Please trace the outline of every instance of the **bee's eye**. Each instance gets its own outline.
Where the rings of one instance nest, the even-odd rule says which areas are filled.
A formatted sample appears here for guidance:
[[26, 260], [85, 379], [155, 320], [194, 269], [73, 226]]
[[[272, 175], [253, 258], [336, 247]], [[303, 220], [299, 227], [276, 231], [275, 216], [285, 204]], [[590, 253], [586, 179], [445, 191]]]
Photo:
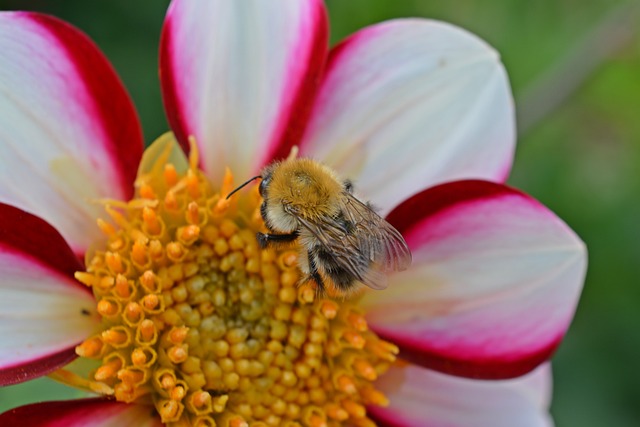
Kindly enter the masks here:
[[267, 213], [267, 203], [265, 202], [263, 202], [260, 207], [260, 211], [262, 218], [266, 220], [268, 216]]
[[269, 185], [270, 179], [266, 178], [265, 178], [261, 180], [259, 187], [259, 191], [260, 195], [264, 198], [266, 194], [266, 190], [268, 185]]

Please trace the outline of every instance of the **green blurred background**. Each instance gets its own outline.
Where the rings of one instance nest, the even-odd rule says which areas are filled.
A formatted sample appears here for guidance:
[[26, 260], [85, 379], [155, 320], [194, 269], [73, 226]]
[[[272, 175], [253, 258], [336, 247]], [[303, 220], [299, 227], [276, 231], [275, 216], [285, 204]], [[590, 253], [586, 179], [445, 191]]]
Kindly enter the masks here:
[[[640, 2], [603, 0], [482, 0], [327, 0], [331, 21], [333, 43], [363, 26], [396, 17], [419, 16], [443, 20], [462, 26], [481, 36], [500, 51], [512, 82], [518, 110], [519, 145], [510, 183], [535, 196], [572, 226], [588, 245], [590, 256], [588, 277], [576, 317], [567, 338], [554, 358], [555, 384], [552, 411], [558, 427], [635, 427], [640, 425], [640, 320], [640, 34]], [[147, 144], [167, 129], [161, 102], [157, 74], [157, 46], [167, 1], [0, 0], [0, 9], [27, 9], [51, 13], [78, 26], [92, 37], [112, 61], [132, 95], [142, 119]], [[0, 390], [0, 411], [26, 402], [74, 396], [67, 388], [45, 379]]]

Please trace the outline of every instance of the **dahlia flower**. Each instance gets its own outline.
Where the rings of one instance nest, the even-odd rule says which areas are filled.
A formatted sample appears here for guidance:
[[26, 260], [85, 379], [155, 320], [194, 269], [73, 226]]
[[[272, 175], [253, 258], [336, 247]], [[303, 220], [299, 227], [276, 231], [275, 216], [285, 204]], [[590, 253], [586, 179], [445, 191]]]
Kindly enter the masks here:
[[[560, 219], [531, 197], [503, 184], [511, 167], [515, 138], [513, 102], [507, 76], [496, 52], [477, 37], [446, 23], [420, 19], [395, 20], [364, 28], [329, 51], [326, 11], [320, 0], [254, 2], [173, 0], [166, 17], [160, 48], [160, 80], [171, 131], [144, 151], [140, 124], [128, 95], [106, 59], [83, 33], [58, 19], [36, 13], [0, 12], [0, 335], [0, 384], [8, 385], [46, 375], [99, 397], [22, 406], [0, 415], [1, 425], [182, 426], [544, 426], [552, 423], [547, 412], [550, 388], [549, 358], [569, 327], [582, 286], [587, 259], [583, 243]], [[389, 277], [390, 288], [345, 299], [316, 294], [301, 278], [294, 249], [260, 249], [254, 235], [263, 228], [256, 185], [227, 200], [228, 191], [271, 161], [288, 155], [295, 145], [302, 155], [321, 161], [355, 182], [357, 189], [403, 234], [414, 255], [412, 268]], [[70, 363], [78, 356], [94, 363], [86, 375]]]

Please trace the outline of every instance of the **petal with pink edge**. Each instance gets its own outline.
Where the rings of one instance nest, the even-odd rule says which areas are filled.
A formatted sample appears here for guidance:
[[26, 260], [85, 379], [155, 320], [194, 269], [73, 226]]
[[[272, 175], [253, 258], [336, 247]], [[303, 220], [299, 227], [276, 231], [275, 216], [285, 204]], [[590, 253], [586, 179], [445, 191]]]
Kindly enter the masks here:
[[510, 169], [515, 141], [514, 107], [508, 79], [497, 52], [477, 37], [457, 27], [440, 22], [418, 19], [404, 19], [377, 24], [357, 32], [332, 50], [323, 82], [301, 148], [301, 153], [323, 161], [357, 183], [358, 189], [386, 213], [405, 198], [435, 184], [458, 179], [473, 178], [504, 181]]
[[186, 0], [174, 0], [169, 8], [162, 35], [160, 54], [161, 81], [165, 106], [171, 127], [186, 151], [188, 136], [193, 135], [200, 148], [203, 167], [214, 180], [222, 179], [226, 165], [230, 167], [235, 175], [248, 177], [273, 158], [286, 156], [291, 146], [299, 141], [309, 113], [328, 50], [328, 27], [325, 9], [322, 0], [273, 0], [268, 2], [252, 1], [241, 2], [225, 1], [194, 2]]
[[547, 363], [526, 376], [510, 380], [491, 381], [477, 380], [455, 377], [433, 371], [409, 364], [405, 366], [394, 366], [378, 381], [377, 386], [390, 400], [390, 404], [387, 408], [375, 407], [368, 408], [369, 415], [382, 427], [553, 427], [553, 422], [548, 412], [551, 393], [551, 370]]
[[14, 384], [44, 375], [70, 362], [75, 356], [74, 347], [90, 335], [99, 324], [99, 319], [95, 312], [95, 302], [92, 295], [86, 287], [78, 283], [73, 277], [74, 272], [83, 269], [71, 249], [59, 233], [43, 220], [16, 208], [0, 203], [0, 303], [0, 385]]
[[484, 181], [460, 181], [434, 187], [407, 200], [391, 212], [387, 219], [402, 232], [413, 254], [413, 264], [410, 269], [393, 276], [386, 292], [370, 292], [363, 299], [372, 328], [401, 348], [401, 357], [430, 368], [452, 374], [478, 378], [511, 378], [530, 371], [549, 357], [562, 339], [573, 316], [582, 286], [586, 268], [586, 252], [584, 244], [560, 219], [534, 199], [509, 187]]
[[151, 406], [121, 403], [101, 398], [86, 399], [37, 403], [19, 407], [8, 411], [0, 415], [0, 425], [9, 426], [72, 427], [162, 427], [161, 419], [153, 414], [154, 410]]
[[101, 208], [87, 200], [104, 197], [124, 199], [132, 195], [134, 181], [143, 146], [140, 124], [129, 97], [109, 63], [87, 36], [68, 24], [50, 16], [25, 12], [1, 12], [0, 17], [0, 123], [0, 200], [39, 215], [55, 226], [79, 254], [100, 234], [94, 221]]

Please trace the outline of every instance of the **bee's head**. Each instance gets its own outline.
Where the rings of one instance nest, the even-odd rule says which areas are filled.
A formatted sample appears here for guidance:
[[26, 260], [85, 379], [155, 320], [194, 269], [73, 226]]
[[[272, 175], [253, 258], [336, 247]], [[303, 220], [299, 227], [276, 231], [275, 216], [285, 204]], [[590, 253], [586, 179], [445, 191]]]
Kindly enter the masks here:
[[324, 216], [330, 216], [336, 214], [338, 209], [338, 201], [343, 190], [342, 186], [330, 170], [321, 164], [310, 159], [300, 158], [276, 164], [272, 169], [267, 169], [263, 179], [265, 191], [264, 197], [268, 205], [281, 205], [283, 214], [307, 219], [312, 221]]
[[259, 186], [259, 192], [263, 200], [260, 208], [260, 212], [266, 226], [271, 232], [286, 233], [292, 232], [299, 227], [296, 211], [294, 207], [293, 193], [291, 187], [286, 181], [286, 175], [281, 173], [281, 162], [276, 162], [266, 167], [261, 174], [262, 179]]
[[285, 233], [299, 229], [299, 218], [303, 218], [313, 221], [323, 217], [335, 215], [339, 209], [337, 202], [344, 188], [330, 170], [321, 164], [309, 159], [291, 159], [285, 161], [272, 163], [263, 169], [260, 174], [252, 178], [230, 193], [228, 197], [255, 179], [260, 178], [259, 192], [263, 199], [260, 211], [266, 226], [270, 231]]
[[266, 173], [261, 176], [262, 179], [259, 185], [259, 192], [260, 196], [264, 199], [268, 198], [267, 197], [268, 188], [271, 182], [272, 177], [272, 173]]

